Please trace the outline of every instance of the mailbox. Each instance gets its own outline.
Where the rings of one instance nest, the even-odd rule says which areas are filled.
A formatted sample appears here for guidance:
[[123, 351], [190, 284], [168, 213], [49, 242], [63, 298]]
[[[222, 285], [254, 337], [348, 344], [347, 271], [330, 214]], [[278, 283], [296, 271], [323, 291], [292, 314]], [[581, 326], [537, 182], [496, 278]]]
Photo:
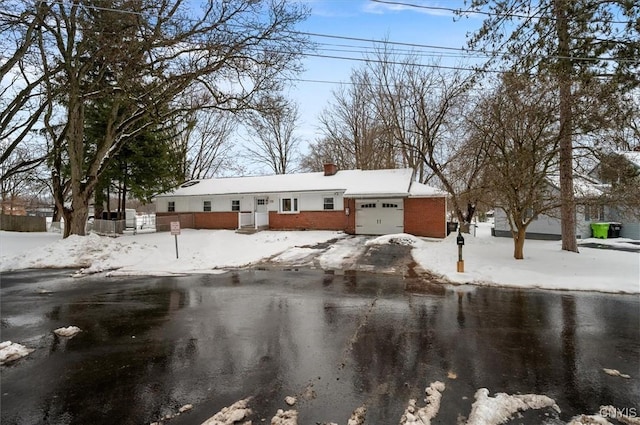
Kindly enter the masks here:
[[464, 271], [464, 267], [463, 254], [462, 254], [464, 242], [464, 238], [460, 232], [459, 230], [456, 240], [457, 245], [458, 249], [458, 254], [457, 271], [461, 273], [465, 272]]

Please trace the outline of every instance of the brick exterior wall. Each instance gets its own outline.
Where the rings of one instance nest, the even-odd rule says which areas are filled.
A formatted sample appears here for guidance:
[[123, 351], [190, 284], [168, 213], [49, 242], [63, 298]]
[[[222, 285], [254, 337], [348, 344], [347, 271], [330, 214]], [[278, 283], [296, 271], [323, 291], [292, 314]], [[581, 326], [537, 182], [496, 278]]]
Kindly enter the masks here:
[[156, 213], [156, 229], [159, 231], [169, 231], [169, 221], [175, 221], [179, 220], [181, 224], [181, 228], [208, 229], [226, 229], [235, 230], [238, 226], [238, 212], [203, 212], [185, 213], [165, 212], [163, 213]]
[[238, 212], [198, 212], [194, 214], [194, 228], [199, 229], [227, 229], [234, 230], [238, 228]]
[[347, 218], [347, 223], [344, 231], [349, 234], [355, 234], [356, 225], [355, 222], [356, 210], [356, 206], [355, 199], [344, 198], [344, 203], [345, 213], [347, 208], [349, 209], [349, 215], [345, 218]]
[[446, 237], [446, 200], [443, 196], [438, 198], [405, 198], [404, 203], [404, 232], [418, 236], [441, 238]]
[[347, 224], [347, 218], [344, 211], [305, 211], [295, 214], [282, 214], [272, 211], [269, 214], [269, 228], [276, 230], [344, 230]]
[[165, 212], [157, 212], [156, 215], [156, 231], [170, 231], [170, 222], [175, 221], [179, 221], [181, 229], [188, 228], [194, 228], [194, 213], [187, 213]]

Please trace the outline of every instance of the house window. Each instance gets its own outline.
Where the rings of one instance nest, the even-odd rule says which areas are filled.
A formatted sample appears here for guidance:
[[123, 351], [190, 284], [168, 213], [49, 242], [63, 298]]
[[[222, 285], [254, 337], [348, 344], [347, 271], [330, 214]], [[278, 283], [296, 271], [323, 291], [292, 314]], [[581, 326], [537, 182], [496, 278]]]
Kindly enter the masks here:
[[206, 212], [211, 212], [211, 201], [203, 201], [203, 211]]
[[326, 210], [334, 210], [334, 198], [332, 197], [325, 197], [323, 203], [323, 209]]
[[584, 205], [585, 214], [584, 215], [585, 221], [604, 221], [604, 205]]
[[167, 211], [170, 212], [175, 212], [175, 202], [173, 201], [168, 201]]
[[282, 198], [281, 201], [281, 212], [286, 213], [295, 213], [299, 211], [298, 208], [298, 199], [296, 198]]
[[231, 203], [231, 210], [234, 211], [240, 211], [240, 200], [232, 200]]
[[266, 205], [267, 201], [267, 200], [263, 198], [259, 198], [258, 200], [257, 198], [257, 205]]
[[388, 203], [383, 203], [382, 206], [382, 208], [398, 208], [398, 204]]

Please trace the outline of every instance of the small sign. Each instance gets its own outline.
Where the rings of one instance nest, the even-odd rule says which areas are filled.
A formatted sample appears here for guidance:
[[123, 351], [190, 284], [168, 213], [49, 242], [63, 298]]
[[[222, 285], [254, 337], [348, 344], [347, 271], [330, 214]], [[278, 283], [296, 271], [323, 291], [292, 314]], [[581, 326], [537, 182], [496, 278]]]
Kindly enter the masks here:
[[180, 222], [170, 222], [171, 235], [180, 235]]

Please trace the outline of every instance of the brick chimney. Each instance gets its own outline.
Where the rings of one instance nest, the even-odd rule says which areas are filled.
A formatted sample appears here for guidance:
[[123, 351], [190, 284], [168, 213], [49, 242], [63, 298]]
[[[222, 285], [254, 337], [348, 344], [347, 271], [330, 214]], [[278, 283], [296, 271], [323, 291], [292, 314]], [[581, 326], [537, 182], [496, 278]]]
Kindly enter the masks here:
[[324, 175], [327, 176], [331, 176], [336, 174], [338, 170], [337, 166], [335, 164], [331, 163], [324, 163]]

